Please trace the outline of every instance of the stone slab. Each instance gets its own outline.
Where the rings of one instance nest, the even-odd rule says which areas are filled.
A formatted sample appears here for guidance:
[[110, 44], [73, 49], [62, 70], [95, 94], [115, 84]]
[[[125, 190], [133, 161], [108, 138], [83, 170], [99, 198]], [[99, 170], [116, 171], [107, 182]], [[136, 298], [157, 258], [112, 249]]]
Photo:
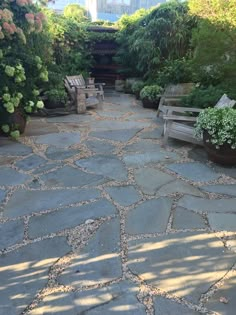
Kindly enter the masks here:
[[170, 214], [172, 204], [172, 200], [170, 198], [166, 198], [161, 198], [144, 201], [144, 202], [128, 212], [126, 222], [126, 232], [130, 234], [148, 234], [161, 232], [165, 232]]
[[51, 117], [46, 119], [48, 123], [78, 123], [89, 122], [95, 119], [93, 115], [87, 114], [82, 115], [72, 114], [73, 115], [68, 115], [55, 117]]
[[173, 234], [145, 239], [134, 240], [128, 242], [128, 266], [132, 272], [139, 276], [140, 279], [145, 281], [151, 285], [169, 293], [185, 299], [193, 303], [198, 303], [201, 295], [209, 290], [210, 287], [217, 281], [222, 278], [235, 262], [235, 253], [225, 249], [223, 244], [214, 234], [202, 232], [179, 232]]
[[64, 208], [54, 212], [42, 215], [43, 216], [32, 217], [29, 221], [29, 238], [35, 238], [47, 234], [54, 233], [66, 229], [72, 228], [77, 226], [89, 219], [98, 219], [98, 218], [116, 214], [116, 210], [114, 206], [110, 202], [103, 198], [102, 200], [78, 207], [74, 207]]
[[61, 168], [54, 171], [52, 171], [43, 175], [41, 175], [40, 179], [44, 182], [47, 187], [79, 187], [87, 185], [97, 185], [106, 182], [106, 180], [103, 176], [94, 174], [90, 174], [77, 169], [70, 166], [65, 166]]
[[204, 220], [200, 215], [180, 207], [177, 207], [175, 210], [173, 222], [173, 229], [197, 229], [206, 228], [206, 226]]
[[39, 212], [45, 210], [53, 209], [64, 206], [80, 202], [97, 198], [100, 196], [100, 192], [95, 189], [74, 189], [66, 190], [68, 189], [49, 190], [37, 191], [39, 190], [28, 191], [23, 189], [15, 192], [5, 207], [4, 212], [4, 216], [11, 218], [30, 214], [33, 212]]
[[102, 121], [101, 120], [99, 121], [94, 121], [90, 123], [90, 126], [93, 131], [97, 130], [110, 130], [108, 131], [115, 130], [123, 130], [121, 129], [127, 130], [136, 129], [140, 130], [146, 127], [148, 127], [152, 124], [149, 122], [144, 122], [124, 121], [106, 120]]
[[207, 192], [220, 194], [225, 195], [233, 196], [236, 197], [236, 185], [234, 184], [222, 184], [224, 185], [219, 184], [217, 185], [211, 185], [201, 186], [201, 188], [202, 190]]
[[[225, 280], [223, 286], [221, 286], [217, 292], [210, 298], [206, 304], [206, 307], [210, 310], [218, 314], [223, 315], [235, 315], [236, 303], [235, 295], [236, 281], [236, 276], [234, 273], [234, 275], [229, 278], [229, 279]], [[221, 302], [222, 297], [226, 299], [229, 302], [225, 304]]]
[[[236, 213], [235, 214], [231, 214], [227, 213], [228, 214], [216, 213], [209, 213], [208, 216], [209, 223], [212, 230], [219, 231], [232, 231], [236, 232]], [[236, 208], [235, 211], [236, 212]]]
[[63, 132], [61, 133], [53, 133], [36, 137], [35, 141], [37, 144], [41, 144], [50, 145], [63, 148], [68, 147], [72, 145], [80, 143], [80, 134], [79, 132], [75, 133], [69, 132]]
[[15, 165], [17, 167], [23, 170], [24, 171], [29, 171], [40, 166], [41, 165], [46, 163], [46, 160], [40, 156], [34, 154], [30, 156], [16, 162]]
[[163, 151], [163, 149], [157, 144], [150, 141], [144, 140], [139, 140], [139, 141], [126, 146], [125, 147], [123, 150], [123, 151], [128, 153], [131, 152], [137, 152], [141, 153], [150, 152], [156, 152]]
[[24, 174], [20, 173], [14, 169], [13, 169], [9, 167], [0, 167], [0, 186], [16, 186], [24, 183], [31, 178], [31, 176]]
[[57, 126], [52, 124], [49, 124], [40, 120], [34, 119], [30, 118], [32, 119], [27, 123], [26, 129], [24, 133], [24, 136], [37, 136], [46, 134], [55, 133], [59, 131]]
[[75, 155], [79, 154], [81, 151], [82, 150], [72, 149], [68, 150], [68, 148], [60, 148], [52, 146], [51, 146], [47, 148], [46, 153], [47, 158], [53, 160], [62, 160], [70, 158], [74, 156]]
[[195, 315], [200, 314], [199, 312], [191, 310], [185, 306], [173, 301], [160, 296], [155, 296], [154, 299], [154, 305], [155, 315]]
[[206, 182], [218, 179], [220, 175], [204, 164], [195, 162], [185, 162], [187, 163], [183, 163], [179, 164], [177, 163], [169, 165], [168, 168], [169, 169], [186, 178], [193, 181], [200, 182]]
[[97, 315], [101, 314], [108, 315], [114, 315], [115, 313], [119, 313], [123, 315], [146, 315], [145, 308], [137, 299], [138, 290], [132, 282], [124, 281], [103, 288], [99, 288], [91, 290], [87, 290], [79, 293], [78, 292], [66, 293], [55, 293], [45, 297], [43, 301], [34, 310], [29, 313], [29, 315], [50, 315], [54, 314], [54, 310], [58, 309], [56, 315], [76, 315], [80, 314], [89, 315]]
[[139, 113], [140, 112], [136, 113], [134, 113], [130, 116], [126, 118], [131, 121], [132, 120], [138, 120], [151, 119], [155, 119], [156, 117], [156, 111], [149, 110], [151, 111], [143, 111]]
[[101, 131], [91, 132], [89, 135], [89, 136], [98, 138], [103, 139], [109, 140], [122, 142], [126, 142], [132, 139], [140, 130], [141, 129], [126, 129], [122, 130], [117, 130]]
[[66, 285], [71, 285], [77, 288], [84, 286], [106, 283], [122, 276], [121, 263], [119, 252], [120, 252], [120, 225], [118, 219], [113, 219], [110, 221], [103, 223], [93, 237], [89, 240], [88, 245], [81, 249], [79, 253], [75, 255], [70, 266], [62, 273], [59, 279], [59, 283], [62, 283]]
[[154, 151], [142, 153], [129, 154], [125, 154], [123, 157], [125, 164], [129, 167], [133, 167], [135, 168], [144, 166], [148, 164], [163, 162], [169, 163], [169, 162], [174, 160], [178, 160], [179, 156], [176, 154], [172, 152], [162, 151], [158, 151], [152, 152]]
[[34, 171], [32, 173], [36, 175], [41, 174], [41, 173], [49, 171], [62, 165], [60, 162], [56, 162], [54, 163], [49, 163], [42, 165]]
[[0, 155], [7, 156], [25, 156], [31, 153], [32, 153], [32, 148], [16, 141], [10, 140], [11, 139], [1, 138], [0, 136]]
[[140, 194], [137, 191], [133, 186], [119, 186], [115, 187], [111, 187], [105, 188], [106, 192], [111, 196], [111, 198], [122, 206], [126, 207], [131, 205], [139, 201], [141, 198]]
[[70, 251], [70, 247], [68, 246], [65, 237], [58, 237], [53, 239], [48, 239], [25, 246], [15, 251], [0, 256], [0, 271], [1, 285], [0, 304], [1, 306], [0, 311], [0, 315], [12, 314], [16, 315], [20, 315], [26, 307], [30, 304], [37, 293], [47, 284], [49, 268], [61, 257]]
[[204, 194], [197, 188], [181, 180], [177, 180], [179, 179], [176, 180], [171, 182], [164, 185], [158, 190], [157, 194], [161, 196], [162, 196], [175, 193], [186, 194], [198, 196], [204, 196]]
[[140, 135], [140, 138], [145, 139], [160, 139], [162, 138], [163, 128], [161, 127], [159, 128], [157, 128], [151, 131], [142, 132]]
[[88, 148], [92, 151], [97, 154], [107, 154], [112, 152], [116, 147], [113, 145], [105, 142], [92, 140], [90, 141], [86, 141], [85, 143]]
[[186, 195], [179, 199], [178, 205], [187, 209], [189, 209], [200, 213], [205, 212], [217, 212], [221, 213], [230, 212], [235, 212], [236, 214], [236, 199], [222, 199], [224, 198], [218, 199], [206, 199], [193, 196], [190, 196]]
[[97, 155], [85, 159], [81, 159], [75, 162], [76, 165], [81, 167], [85, 169], [90, 172], [92, 172], [96, 174], [116, 180], [121, 181], [127, 180], [128, 173], [124, 166], [124, 165], [120, 159], [119, 159], [114, 155]]
[[0, 205], [1, 203], [4, 199], [6, 195], [6, 191], [1, 189], [0, 190]]
[[172, 176], [153, 168], [148, 167], [146, 168], [141, 168], [137, 170], [134, 171], [135, 180], [137, 184], [145, 194], [152, 195], [154, 195], [160, 187], [176, 179]]
[[24, 226], [23, 221], [19, 220], [21, 221], [11, 221], [4, 223], [0, 224], [0, 236], [1, 234], [0, 241], [0, 250], [2, 250], [10, 246], [20, 242], [23, 241], [24, 233]]
[[116, 111], [104, 111], [104, 110], [101, 112], [99, 112], [99, 116], [103, 117], [114, 118], [121, 118], [124, 114], [124, 113]]

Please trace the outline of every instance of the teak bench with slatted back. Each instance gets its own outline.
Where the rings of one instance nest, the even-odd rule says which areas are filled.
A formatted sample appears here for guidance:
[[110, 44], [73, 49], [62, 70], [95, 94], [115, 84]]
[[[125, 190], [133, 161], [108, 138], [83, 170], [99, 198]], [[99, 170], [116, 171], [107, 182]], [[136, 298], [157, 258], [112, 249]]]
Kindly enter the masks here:
[[76, 105], [77, 109], [77, 113], [83, 113], [86, 111], [86, 107], [91, 107], [95, 106], [101, 108], [102, 104], [102, 100], [104, 100], [104, 96], [103, 85], [105, 84], [101, 83], [96, 84], [95, 85], [93, 77], [88, 79], [88, 83], [87, 85], [82, 75], [77, 75], [79, 76], [66, 76], [66, 79], [64, 80], [65, 86], [72, 99], [72, 100]]

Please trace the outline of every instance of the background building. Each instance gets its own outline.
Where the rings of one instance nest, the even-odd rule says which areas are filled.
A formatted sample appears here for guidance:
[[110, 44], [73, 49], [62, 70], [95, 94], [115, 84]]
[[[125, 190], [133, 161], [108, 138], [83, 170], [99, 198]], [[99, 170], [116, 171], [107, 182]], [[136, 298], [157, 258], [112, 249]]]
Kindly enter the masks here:
[[137, 10], [141, 8], [145, 8], [147, 9], [158, 4], [166, 2], [168, 0], [55, 0], [54, 3], [49, 3], [49, 7], [53, 9], [58, 12], [62, 12], [65, 7], [69, 4], [76, 3], [86, 7], [93, 21], [100, 20], [106, 20], [114, 22], [114, 21], [118, 20], [121, 15], [126, 13], [131, 14]]

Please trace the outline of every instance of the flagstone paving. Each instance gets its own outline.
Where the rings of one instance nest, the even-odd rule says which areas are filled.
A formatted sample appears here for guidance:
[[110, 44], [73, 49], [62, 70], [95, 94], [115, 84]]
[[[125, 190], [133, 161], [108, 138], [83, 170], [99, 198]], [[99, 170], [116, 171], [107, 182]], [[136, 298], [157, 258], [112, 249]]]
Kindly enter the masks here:
[[92, 110], [84, 115], [72, 115], [48, 118], [32, 118], [25, 133], [18, 142], [0, 138], [0, 315], [93, 315], [97, 314], [112, 315], [179, 315], [214, 314], [235, 315], [236, 266], [236, 168], [225, 168], [209, 162], [203, 149], [186, 143], [170, 140], [167, 147], [163, 147], [162, 135], [163, 125], [161, 119], [156, 117], [156, 111], [142, 108], [140, 103], [130, 95], [109, 91], [102, 110]]

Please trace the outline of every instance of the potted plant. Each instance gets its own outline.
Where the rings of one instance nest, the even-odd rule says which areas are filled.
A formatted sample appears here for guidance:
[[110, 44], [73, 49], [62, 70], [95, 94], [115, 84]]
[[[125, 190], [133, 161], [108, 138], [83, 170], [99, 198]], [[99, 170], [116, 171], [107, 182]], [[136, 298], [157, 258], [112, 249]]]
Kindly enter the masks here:
[[68, 97], [64, 87], [58, 87], [45, 92], [44, 94], [45, 98], [44, 103], [45, 107], [49, 109], [61, 108], [65, 107], [68, 101]]
[[214, 162], [225, 165], [236, 165], [236, 109], [230, 108], [208, 108], [199, 113], [197, 120], [196, 127], [196, 137], [203, 137], [204, 146], [208, 154], [209, 159]]
[[142, 89], [140, 93], [140, 97], [142, 101], [144, 109], [145, 108], [152, 108], [157, 109], [159, 104], [160, 96], [161, 98], [161, 93], [163, 92], [163, 88], [158, 85], [149, 85], [151, 86], [146, 86]]
[[136, 97], [136, 99], [140, 99], [140, 91], [144, 88], [145, 84], [143, 81], [137, 81], [133, 83], [131, 88], [132, 90], [132, 91]]

